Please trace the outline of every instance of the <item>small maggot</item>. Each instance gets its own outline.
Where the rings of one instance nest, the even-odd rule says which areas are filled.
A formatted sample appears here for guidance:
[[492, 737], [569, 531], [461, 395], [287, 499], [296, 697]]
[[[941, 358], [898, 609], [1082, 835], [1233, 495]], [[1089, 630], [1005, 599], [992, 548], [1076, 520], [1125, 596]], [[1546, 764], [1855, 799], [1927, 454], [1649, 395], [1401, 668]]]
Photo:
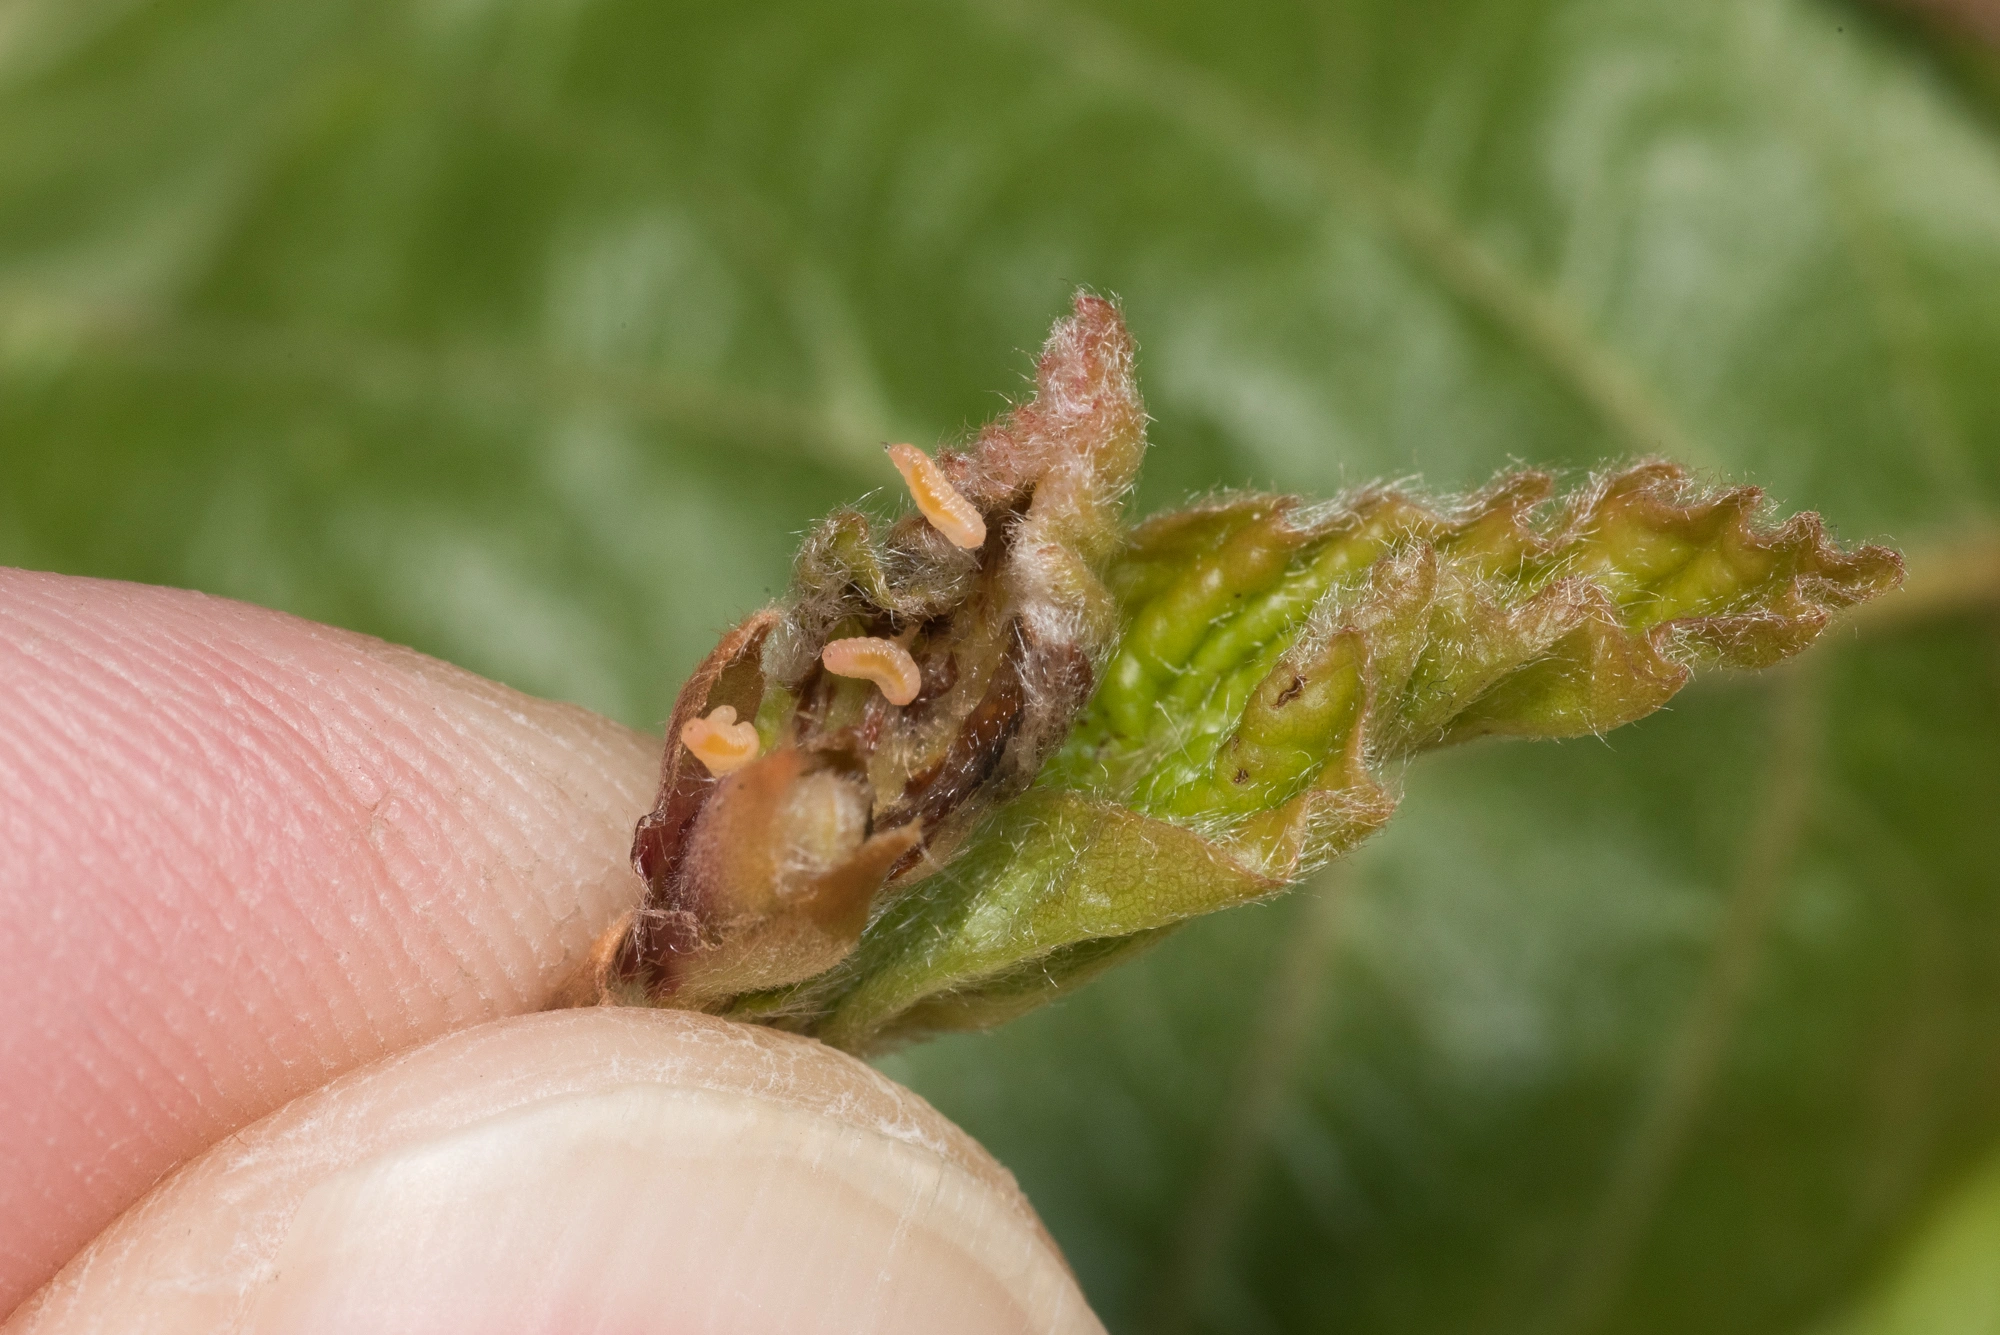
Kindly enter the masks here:
[[893, 641], [875, 637], [857, 637], [831, 641], [822, 651], [821, 660], [827, 671], [838, 676], [873, 681], [885, 697], [892, 705], [906, 706], [916, 698], [922, 687], [921, 671], [909, 652]]
[[959, 492], [933, 460], [910, 443], [898, 443], [886, 446], [888, 455], [901, 474], [915, 503], [928, 522], [954, 545], [963, 549], [977, 549], [985, 543], [987, 526], [979, 510]]
[[760, 751], [760, 741], [754, 724], [747, 721], [738, 723], [735, 708], [721, 704], [703, 718], [689, 720], [681, 729], [681, 741], [712, 774], [719, 778], [734, 772], [756, 759]]

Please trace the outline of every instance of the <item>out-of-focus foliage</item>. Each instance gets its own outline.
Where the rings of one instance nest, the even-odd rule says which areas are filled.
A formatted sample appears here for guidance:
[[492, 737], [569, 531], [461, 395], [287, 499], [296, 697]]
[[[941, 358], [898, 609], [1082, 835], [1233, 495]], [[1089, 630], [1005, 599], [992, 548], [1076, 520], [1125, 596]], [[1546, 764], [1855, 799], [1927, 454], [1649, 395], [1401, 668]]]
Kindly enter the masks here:
[[1927, 1225], [1876, 1295], [1858, 1306], [1850, 1319], [1831, 1328], [1827, 1335], [1983, 1335], [2000, 1328], [2000, 1218], [2000, 1157], [1990, 1160]]
[[513, 682], [652, 724], [719, 629], [783, 584], [796, 529], [886, 474], [879, 440], [933, 441], [992, 415], [995, 367], [1019, 365], [1078, 282], [1120, 293], [1137, 337], [1155, 444], [1140, 510], [1222, 482], [1317, 494], [1386, 474], [1469, 488], [1512, 460], [1571, 468], [1656, 450], [1911, 551], [1911, 590], [1771, 680], [1713, 683], [1606, 743], [1465, 748], [1413, 771], [1397, 825], [1311, 891], [1200, 924], [1066, 1003], [991, 1036], [933, 1043], [891, 1064], [1014, 1166], [1115, 1329], [1745, 1332], [1894, 1328], [1900, 1293], [1977, 1293], [1973, 1169], [2000, 1142], [2000, 555], [2000, 117], [1902, 29], [1832, 0], [1391, 0], [682, 6], [607, 0], [20, 0], [0, 11], [0, 561], [204, 587], [398, 638]]

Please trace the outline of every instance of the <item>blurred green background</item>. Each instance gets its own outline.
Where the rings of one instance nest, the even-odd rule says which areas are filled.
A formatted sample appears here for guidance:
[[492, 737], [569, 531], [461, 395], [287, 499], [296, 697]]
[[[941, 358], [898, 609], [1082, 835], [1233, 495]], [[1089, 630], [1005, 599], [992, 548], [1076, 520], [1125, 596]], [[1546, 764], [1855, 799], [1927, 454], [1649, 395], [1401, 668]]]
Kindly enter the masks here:
[[1574, 468], [1659, 450], [1913, 553], [1911, 592], [1779, 674], [1705, 681], [1661, 715], [1595, 743], [1478, 746], [1423, 762], [1391, 831], [1301, 893], [1194, 925], [1139, 963], [996, 1035], [942, 1041], [886, 1061], [1016, 1171], [1116, 1331], [2000, 1332], [2000, 372], [2000, 78], [1989, 50], [1864, 6], [1796, 0], [1518, 0], [674, 5], [625, 0], [11, 0], [0, 7], [0, 562], [204, 588], [372, 632], [649, 728], [720, 628], [784, 586], [794, 535], [821, 510], [892, 481], [878, 443], [951, 439], [1024, 390], [1029, 353], [1080, 283], [1124, 298], [1156, 427], [1144, 507], [1224, 484], [1319, 493], [1386, 475], [1464, 488], [1516, 460]]

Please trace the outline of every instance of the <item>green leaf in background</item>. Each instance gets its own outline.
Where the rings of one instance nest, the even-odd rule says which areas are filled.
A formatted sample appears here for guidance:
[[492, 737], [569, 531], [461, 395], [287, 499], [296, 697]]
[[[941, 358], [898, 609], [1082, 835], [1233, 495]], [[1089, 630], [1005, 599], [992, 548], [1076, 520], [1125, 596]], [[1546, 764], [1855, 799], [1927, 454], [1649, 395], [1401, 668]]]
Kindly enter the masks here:
[[1993, 1158], [1937, 1212], [1876, 1294], [1858, 1307], [1851, 1319], [1830, 1328], [1828, 1335], [1986, 1335], [2000, 1326], [2000, 1217], [2000, 1158]]
[[1963, 1184], [2000, 1141], [2000, 550], [2000, 117], [1905, 31], [1863, 8], [1804, 0], [1454, 0], [1438, 3], [650, 5], [628, 0], [19, 0], [0, 14], [0, 561], [208, 588], [400, 639], [508, 681], [654, 726], [714, 635], [783, 584], [796, 529], [885, 474], [879, 440], [935, 441], [992, 416], [995, 367], [1019, 365], [1077, 283], [1119, 293], [1139, 341], [1155, 444], [1140, 511], [1222, 483], [1321, 495], [1382, 475], [1468, 488], [1510, 462], [1573, 467], [1658, 451], [1912, 551], [1911, 590], [1772, 680], [1711, 683], [1606, 743], [1468, 748], [1413, 770], [1397, 825], [1311, 890], [1197, 925], [1063, 1005], [987, 1037], [939, 1041], [888, 1063], [1015, 1168], [1114, 1329], [1494, 1332], [1870, 1330], [1905, 1272], [1947, 1292]]

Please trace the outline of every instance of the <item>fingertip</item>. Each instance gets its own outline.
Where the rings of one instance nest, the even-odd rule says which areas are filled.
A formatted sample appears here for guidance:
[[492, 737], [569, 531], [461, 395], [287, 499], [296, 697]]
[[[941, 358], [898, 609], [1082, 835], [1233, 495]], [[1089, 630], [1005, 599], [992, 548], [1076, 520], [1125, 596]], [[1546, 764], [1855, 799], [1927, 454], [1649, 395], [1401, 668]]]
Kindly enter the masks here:
[[628, 858], [632, 825], [651, 803], [661, 744], [573, 706], [537, 700], [403, 648], [248, 605], [191, 592], [0, 570], [0, 1012], [0, 1143], [33, 1151], [0, 1156], [0, 1312], [9, 1309], [165, 1171], [228, 1132], [343, 1071], [455, 1028], [543, 1007], [588, 956], [596, 935], [639, 896]]
[[803, 1331], [1100, 1332], [1071, 1275], [1007, 1172], [913, 1094], [817, 1042], [688, 1013], [591, 1010], [505, 1021], [449, 1037], [309, 1096], [179, 1173], [112, 1229], [6, 1329], [39, 1334], [236, 1330], [279, 1335], [389, 1328], [418, 1335], [478, 1328], [516, 1332]]

